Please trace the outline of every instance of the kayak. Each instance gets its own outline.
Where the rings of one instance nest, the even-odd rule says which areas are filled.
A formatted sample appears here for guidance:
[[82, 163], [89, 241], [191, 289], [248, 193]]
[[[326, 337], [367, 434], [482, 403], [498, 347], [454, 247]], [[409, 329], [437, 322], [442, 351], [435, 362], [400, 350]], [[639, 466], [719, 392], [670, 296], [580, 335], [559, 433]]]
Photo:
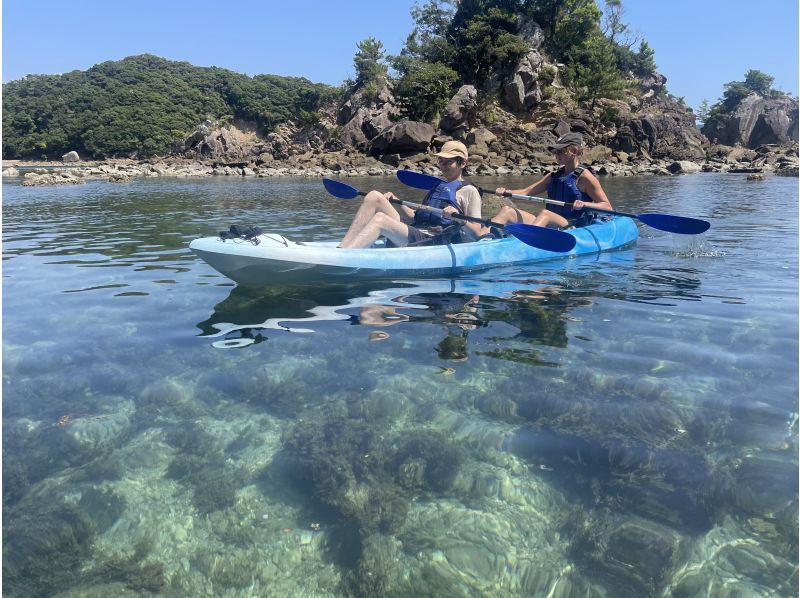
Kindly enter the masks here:
[[487, 239], [461, 244], [387, 248], [381, 239], [369, 248], [355, 249], [336, 248], [337, 242], [295, 242], [278, 233], [263, 233], [252, 240], [205, 237], [192, 240], [190, 249], [213, 268], [239, 284], [260, 285], [362, 279], [411, 278], [450, 275], [500, 266], [590, 254], [626, 247], [636, 241], [639, 232], [635, 223], [630, 217], [615, 217], [588, 226], [565, 231], [576, 239], [575, 247], [567, 252], [556, 252], [530, 246], [514, 237]]

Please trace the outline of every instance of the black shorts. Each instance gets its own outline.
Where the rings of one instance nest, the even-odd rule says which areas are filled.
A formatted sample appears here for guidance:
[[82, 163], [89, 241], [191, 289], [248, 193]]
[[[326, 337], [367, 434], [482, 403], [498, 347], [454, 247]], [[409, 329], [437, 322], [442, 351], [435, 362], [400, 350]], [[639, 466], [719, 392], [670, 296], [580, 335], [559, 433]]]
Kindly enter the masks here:
[[408, 244], [418, 243], [419, 242], [429, 238], [431, 236], [425, 233], [421, 230], [412, 226], [408, 226]]

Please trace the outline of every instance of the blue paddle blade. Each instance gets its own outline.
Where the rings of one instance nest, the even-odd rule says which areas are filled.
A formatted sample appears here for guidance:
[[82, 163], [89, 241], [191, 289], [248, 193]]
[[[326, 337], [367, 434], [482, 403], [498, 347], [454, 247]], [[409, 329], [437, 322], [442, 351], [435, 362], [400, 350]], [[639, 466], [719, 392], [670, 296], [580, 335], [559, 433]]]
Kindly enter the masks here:
[[527, 245], [545, 250], [555, 252], [569, 252], [576, 246], [576, 240], [574, 236], [562, 231], [545, 227], [522, 224], [507, 224], [503, 229]]
[[410, 187], [418, 189], [429, 190], [447, 181], [434, 176], [408, 170], [398, 170], [396, 174], [397, 178], [404, 184]]
[[323, 184], [325, 188], [330, 194], [342, 199], [353, 199], [362, 193], [359, 190], [349, 185], [332, 179], [323, 178]]
[[663, 214], [651, 213], [646, 214], [639, 214], [635, 217], [642, 222], [654, 228], [668, 232], [682, 234], [690, 234], [694, 235], [703, 233], [710, 228], [710, 223], [706, 221], [698, 219]]

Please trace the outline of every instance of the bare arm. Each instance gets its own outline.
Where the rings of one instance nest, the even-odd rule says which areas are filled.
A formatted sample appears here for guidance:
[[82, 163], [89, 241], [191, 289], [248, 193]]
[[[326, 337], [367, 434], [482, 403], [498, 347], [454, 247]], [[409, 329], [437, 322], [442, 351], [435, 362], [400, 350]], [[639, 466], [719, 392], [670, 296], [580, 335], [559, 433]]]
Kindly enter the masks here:
[[522, 195], [536, 195], [546, 190], [549, 184], [551, 175], [547, 174], [542, 178], [536, 181], [527, 187], [520, 189], [509, 189], [501, 187], [496, 189], [496, 194], [501, 194], [505, 192], [509, 192], [513, 194]]
[[[404, 222], [410, 222], [414, 220], [415, 210], [404, 205], [400, 204], [392, 204], [395, 209], [397, 210], [401, 217]], [[387, 200], [395, 199], [399, 199], [391, 192], [386, 192], [384, 195]]]
[[585, 206], [590, 207], [611, 210], [613, 209], [612, 205], [608, 199], [598, 179], [587, 169], [583, 172], [578, 180], [578, 188], [589, 196], [592, 200], [592, 202], [575, 201], [574, 206], [575, 209], [580, 209]]

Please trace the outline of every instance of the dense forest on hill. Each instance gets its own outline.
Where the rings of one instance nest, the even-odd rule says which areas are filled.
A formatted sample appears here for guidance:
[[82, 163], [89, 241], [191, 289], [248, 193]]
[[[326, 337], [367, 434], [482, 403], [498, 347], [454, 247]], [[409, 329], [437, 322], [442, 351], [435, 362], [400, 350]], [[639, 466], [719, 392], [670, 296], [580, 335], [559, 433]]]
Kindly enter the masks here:
[[146, 156], [164, 154], [208, 117], [216, 120], [241, 119], [255, 123], [264, 131], [282, 122], [311, 112], [337, 92], [336, 88], [311, 82], [303, 78], [262, 75], [251, 77], [217, 67], [197, 67], [185, 62], [176, 62], [145, 54], [99, 64], [85, 71], [75, 71], [61, 75], [32, 75], [3, 85], [3, 159], [58, 157], [73, 149], [83, 157]]

